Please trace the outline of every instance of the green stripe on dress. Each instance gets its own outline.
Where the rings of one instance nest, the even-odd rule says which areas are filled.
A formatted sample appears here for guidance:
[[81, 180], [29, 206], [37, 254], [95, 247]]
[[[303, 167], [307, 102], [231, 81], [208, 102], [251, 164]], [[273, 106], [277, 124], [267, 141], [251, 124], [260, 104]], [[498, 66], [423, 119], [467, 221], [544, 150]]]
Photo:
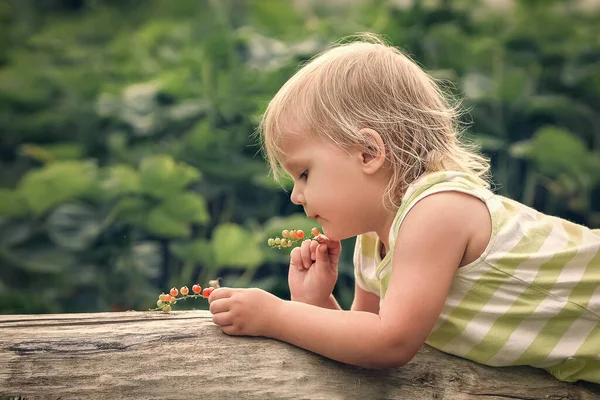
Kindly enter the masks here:
[[547, 297], [550, 289], [557, 280], [566, 264], [578, 254], [576, 244], [582, 240], [584, 227], [566, 222], [562, 224], [569, 237], [565, 250], [557, 253], [549, 260], [543, 263], [539, 268], [536, 276], [532, 283], [519, 296], [505, 314], [498, 318], [481, 342], [468, 352], [464, 357], [483, 363], [487, 362], [502, 349], [514, 331], [520, 324], [534, 313], [536, 309]]
[[[487, 284], [475, 284], [442, 325], [434, 332], [430, 334], [427, 340], [435, 347], [441, 349], [462, 333], [465, 328], [472, 320], [493, 297], [497, 290], [511, 279], [518, 266], [529, 259], [531, 254], [535, 254], [541, 247], [552, 230], [553, 224], [547, 220], [538, 223], [535, 227], [536, 231], [535, 240], [531, 240], [527, 233], [518, 242], [505, 256], [494, 265], [489, 265], [493, 267], [479, 279]], [[541, 218], [542, 214], [536, 212], [536, 218]], [[508, 203], [504, 205], [510, 207]]]
[[600, 318], [596, 325], [588, 335], [585, 340], [575, 353], [574, 357], [584, 357], [589, 358], [590, 356], [594, 356], [600, 360], [600, 352], [599, 348], [600, 338]]
[[373, 258], [375, 253], [376, 239], [375, 239], [369, 235], [365, 234], [361, 235], [361, 253], [363, 257]]
[[[531, 364], [538, 360], [543, 359], [548, 356], [571, 326], [584, 313], [589, 311], [586, 309], [594, 289], [598, 287], [600, 281], [598, 275], [598, 269], [600, 261], [600, 249], [598, 249], [592, 259], [588, 264], [582, 277], [582, 281], [588, 279], [595, 279], [595, 286], [592, 281], [585, 283], [581, 282], [572, 289], [566, 304], [559, 314], [548, 320], [537, 338], [533, 341], [525, 352], [519, 358], [516, 364]], [[584, 293], [576, 293], [576, 289], [581, 291]]]
[[600, 285], [600, 248], [597, 248], [596, 253], [586, 267], [580, 281], [573, 289], [569, 297], [569, 301], [576, 303], [585, 308], [587, 308], [594, 292]]

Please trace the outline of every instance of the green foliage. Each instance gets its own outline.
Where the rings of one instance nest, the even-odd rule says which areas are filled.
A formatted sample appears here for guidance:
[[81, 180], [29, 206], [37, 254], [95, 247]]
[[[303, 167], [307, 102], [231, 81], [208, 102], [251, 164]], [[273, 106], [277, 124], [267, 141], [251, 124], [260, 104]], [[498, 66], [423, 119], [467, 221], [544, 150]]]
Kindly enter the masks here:
[[258, 266], [263, 260], [263, 252], [260, 245], [262, 245], [252, 233], [236, 224], [226, 223], [218, 226], [214, 232], [212, 242], [212, 249], [214, 256], [214, 261], [217, 267], [226, 266], [246, 268], [250, 268]]
[[18, 192], [8, 189], [0, 189], [0, 216], [6, 216], [17, 217], [26, 214], [28, 210], [23, 198], [22, 198]]
[[140, 184], [143, 191], [155, 197], [162, 198], [180, 190], [190, 183], [200, 178], [200, 173], [196, 168], [189, 166], [176, 163], [170, 156], [152, 156], [144, 159], [140, 166]]
[[[66, 13], [74, 7], [59, 0], [38, 8], [31, 0], [22, 0], [23, 7], [0, 5], [0, 153], [0, 312], [47, 312], [96, 311], [151, 308], [157, 293], [170, 287], [202, 283], [221, 275], [226, 285], [257, 285], [285, 298], [288, 252], [269, 249], [265, 241], [286, 229], [310, 230], [313, 225], [289, 199], [290, 181], [284, 179], [284, 188], [273, 182], [251, 136], [268, 100], [299, 65], [343, 35], [366, 30], [383, 34], [407, 52], [471, 110], [472, 123], [467, 132], [491, 158], [497, 191], [547, 212], [594, 226], [600, 225], [600, 138], [599, 134], [600, 54], [596, 11], [581, 12], [568, 1], [544, 2], [516, 1], [513, 10], [494, 13], [469, 1], [431, 1], [402, 7], [388, 1], [361, 2], [341, 8], [323, 1], [297, 9], [284, 1], [144, 1], [144, 8], [135, 1], [82, 1], [75, 14]], [[347, 308], [352, 299], [352, 241], [344, 245], [337, 294]], [[36, 296], [22, 295], [35, 290]]]
[[49, 164], [43, 168], [32, 170], [26, 173], [19, 184], [18, 191], [34, 215], [41, 215], [51, 208], [61, 203], [84, 195], [90, 192], [96, 182], [97, 176], [97, 165], [92, 161], [63, 161]]

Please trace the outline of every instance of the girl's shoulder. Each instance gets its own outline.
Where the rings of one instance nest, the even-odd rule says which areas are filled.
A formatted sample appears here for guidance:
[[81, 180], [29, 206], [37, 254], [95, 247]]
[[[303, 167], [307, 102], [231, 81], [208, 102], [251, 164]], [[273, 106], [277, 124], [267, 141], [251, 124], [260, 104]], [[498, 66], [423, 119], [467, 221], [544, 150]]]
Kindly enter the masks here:
[[433, 194], [450, 191], [454, 191], [470, 195], [475, 197], [487, 204], [495, 200], [495, 194], [487, 187], [482, 182], [479, 178], [467, 173], [458, 171], [440, 171], [426, 174], [425, 174], [409, 185], [404, 195], [392, 226], [392, 230], [396, 231], [410, 210], [422, 199]]

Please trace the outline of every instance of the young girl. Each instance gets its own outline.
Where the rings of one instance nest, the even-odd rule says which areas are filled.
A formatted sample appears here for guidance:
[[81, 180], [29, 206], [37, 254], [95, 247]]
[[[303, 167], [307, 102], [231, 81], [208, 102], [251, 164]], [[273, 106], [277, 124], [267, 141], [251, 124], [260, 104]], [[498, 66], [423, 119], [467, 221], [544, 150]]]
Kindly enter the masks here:
[[[319, 241], [305, 241], [291, 252], [289, 283], [292, 301], [285, 301], [259, 289], [216, 288], [209, 299], [213, 320], [226, 334], [270, 336], [344, 363], [376, 368], [401, 366], [410, 361], [424, 343], [451, 354], [492, 366], [528, 365], [545, 369], [560, 380], [600, 382], [600, 232], [541, 213], [490, 191], [487, 181], [488, 161], [457, 139], [456, 110], [449, 105], [434, 80], [398, 50], [372, 37], [332, 47], [299, 70], [279, 91], [268, 106], [260, 130], [276, 178], [282, 168], [294, 178], [291, 201], [303, 207], [307, 216], [320, 222], [324, 232]], [[350, 311], [342, 311], [333, 296], [341, 240], [355, 236], [355, 298]]]

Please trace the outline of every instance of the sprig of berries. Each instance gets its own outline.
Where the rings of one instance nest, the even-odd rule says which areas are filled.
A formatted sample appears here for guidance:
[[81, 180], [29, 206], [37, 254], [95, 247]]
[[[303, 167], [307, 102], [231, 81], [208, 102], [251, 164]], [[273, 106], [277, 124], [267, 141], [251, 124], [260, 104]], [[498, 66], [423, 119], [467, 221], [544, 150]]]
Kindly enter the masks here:
[[277, 248], [279, 249], [289, 247], [306, 239], [315, 240], [320, 234], [319, 228], [313, 227], [311, 230], [311, 235], [305, 238], [305, 234], [303, 230], [283, 230], [281, 236], [283, 237], [269, 238], [268, 241], [268, 245], [272, 248]]
[[181, 300], [185, 300], [193, 298], [208, 298], [215, 289], [219, 287], [219, 279], [209, 281], [209, 286], [203, 289], [199, 284], [194, 284], [191, 291], [195, 294], [190, 294], [188, 286], [182, 286], [179, 290], [174, 287], [170, 289], [169, 294], [161, 293], [158, 298], [157, 303], [157, 308], [151, 309], [149, 311], [162, 311], [167, 313], [171, 311], [174, 304]]

